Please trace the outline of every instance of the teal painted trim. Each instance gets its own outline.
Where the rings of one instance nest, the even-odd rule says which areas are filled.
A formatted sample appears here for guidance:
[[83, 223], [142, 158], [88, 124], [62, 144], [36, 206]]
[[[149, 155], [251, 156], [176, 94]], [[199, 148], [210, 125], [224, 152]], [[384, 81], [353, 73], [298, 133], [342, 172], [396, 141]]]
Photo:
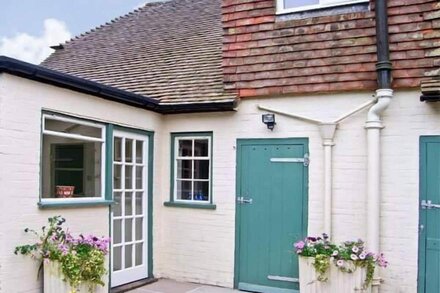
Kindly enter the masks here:
[[112, 126], [111, 124], [106, 126], [106, 146], [105, 153], [106, 151], [105, 158], [105, 199], [108, 200], [112, 200], [113, 198], [113, 179], [112, 181], [113, 175], [113, 124]]
[[[174, 175], [175, 169], [174, 171], [175, 149], [175, 142], [176, 138], [185, 137], [207, 136], [210, 137], [211, 144], [210, 165], [210, 203], [213, 204], [213, 199], [214, 195], [213, 190], [213, 163], [214, 165], [213, 158], [213, 132], [171, 132], [171, 144], [170, 151], [171, 149], [170, 172], [170, 198], [169, 202], [174, 202]], [[167, 205], [164, 203], [165, 206], [171, 206]]]
[[49, 202], [39, 201], [38, 205], [40, 209], [46, 209], [65, 208], [69, 208], [88, 207], [109, 206], [110, 206], [115, 203], [114, 202], [113, 200], [95, 200], [97, 201], [83, 202]]
[[253, 292], [275, 293], [299, 293], [299, 290], [281, 288], [277, 288], [265, 286], [251, 284], [245, 283], [240, 282], [238, 285], [238, 289], [241, 290]]
[[154, 161], [154, 133], [149, 131], [148, 135], [149, 139], [148, 170], [148, 235], [148, 277], [150, 278], [154, 278], [153, 269], [153, 183]]
[[191, 208], [196, 209], [203, 209], [214, 210], [216, 209], [216, 205], [214, 204], [201, 204], [191, 202], [191, 203], [172, 202], [164, 202], [164, 206], [169, 207]]
[[[242, 157], [241, 147], [247, 145], [266, 145], [275, 143], [280, 144], [302, 144], [304, 147], [304, 153], [309, 153], [309, 138], [274, 138], [266, 139], [252, 138], [250, 139], [237, 139], [236, 148], [236, 194], [240, 194], [241, 185], [240, 184], [242, 175], [240, 166]], [[239, 289], [239, 267], [240, 235], [240, 227], [241, 215], [240, 206], [236, 204], [235, 223], [235, 242], [234, 265], [234, 277], [233, 284], [235, 289]], [[303, 207], [303, 224], [302, 222], [304, 238], [307, 234], [308, 224], [308, 166], [304, 166], [305, 170], [304, 174]]]

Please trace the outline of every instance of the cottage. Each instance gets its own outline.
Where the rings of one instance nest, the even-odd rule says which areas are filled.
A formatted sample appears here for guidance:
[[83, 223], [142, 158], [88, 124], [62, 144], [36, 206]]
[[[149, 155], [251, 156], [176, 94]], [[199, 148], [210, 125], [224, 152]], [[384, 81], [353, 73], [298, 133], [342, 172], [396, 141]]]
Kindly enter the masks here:
[[[55, 52], [39, 66], [0, 56], [0, 111], [1, 213], [0, 292], [41, 292], [41, 284], [36, 278], [36, 263], [12, 254], [14, 246], [27, 240], [21, 228], [42, 225], [50, 215], [64, 215], [73, 233], [84, 232], [110, 236], [112, 240], [108, 288], [126, 288], [127, 284], [161, 277], [261, 292], [298, 292], [297, 258], [292, 252], [293, 242], [307, 235], [329, 233], [335, 241], [362, 238], [371, 250], [384, 252], [391, 265], [374, 276], [374, 289], [383, 292], [440, 292], [437, 275], [440, 268], [438, 259], [440, 148], [440, 86], [439, 78], [440, 6], [437, 0], [313, 0], [302, 1], [260, 0], [172, 0], [150, 4], [53, 48]], [[58, 197], [63, 186], [69, 186], [74, 196], [65, 198]]]

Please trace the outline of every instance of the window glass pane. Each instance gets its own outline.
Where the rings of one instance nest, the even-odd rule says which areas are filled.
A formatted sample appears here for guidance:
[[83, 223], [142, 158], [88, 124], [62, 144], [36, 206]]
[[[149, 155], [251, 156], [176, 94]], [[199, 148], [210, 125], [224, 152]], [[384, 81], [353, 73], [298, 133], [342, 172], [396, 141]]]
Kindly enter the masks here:
[[188, 140], [180, 139], [178, 141], [178, 156], [181, 157], [185, 157], [192, 156], [192, 140]]
[[306, 6], [319, 4], [319, 0], [284, 0], [284, 9], [290, 8], [294, 8]]
[[133, 140], [131, 139], [125, 139], [125, 162], [131, 163], [132, 161], [133, 163]]
[[140, 215], [143, 214], [143, 192], [136, 192], [136, 215]]
[[136, 163], [143, 163], [143, 141], [136, 141]]
[[133, 237], [133, 229], [132, 231], [133, 225], [133, 219], [125, 219], [125, 242], [129, 242], [132, 241]]
[[143, 243], [139, 243], [135, 245], [136, 249], [135, 260], [135, 264], [136, 266], [144, 264], [143, 263]]
[[113, 173], [114, 181], [114, 188], [116, 189], [120, 189], [122, 188], [121, 181], [122, 183], [121, 176], [122, 176], [121, 172], [122, 166], [120, 165], [114, 165], [114, 175]]
[[119, 162], [121, 162], [122, 158], [122, 139], [118, 137], [115, 137], [114, 140], [114, 161]]
[[177, 169], [176, 174], [177, 178], [182, 179], [191, 179], [192, 177], [192, 160], [177, 160]]
[[101, 179], [102, 160], [101, 156], [102, 152], [102, 143], [49, 135], [43, 135], [42, 159], [42, 198], [66, 198], [89, 197], [101, 197], [102, 184]]
[[205, 201], [209, 201], [209, 182], [205, 181], [195, 181], [194, 184], [194, 200]]
[[191, 200], [192, 198], [192, 189], [191, 191], [192, 186], [192, 182], [190, 181], [183, 181], [177, 180], [176, 183], [176, 198], [180, 200]]
[[125, 189], [132, 189], [133, 187], [133, 166], [125, 166]]
[[134, 193], [130, 192], [126, 192], [125, 195], [125, 215], [128, 216], [132, 215], [133, 213], [133, 209], [132, 194]]
[[121, 216], [122, 212], [121, 194], [121, 192], [115, 192], [114, 194], [114, 198], [115, 204], [113, 206], [113, 215], [116, 217]]
[[118, 246], [120, 247], [114, 247], [113, 252], [113, 271], [116, 271], [121, 270], [122, 266], [122, 247]]
[[208, 160], [194, 160], [194, 178], [197, 179], [209, 179], [209, 166], [210, 161]]
[[142, 189], [143, 187], [143, 166], [136, 166], [136, 189]]
[[199, 157], [207, 157], [209, 152], [209, 143], [208, 139], [204, 139], [198, 140], [197, 138], [194, 142], [194, 156]]
[[122, 220], [116, 220], [114, 221], [113, 232], [113, 243], [116, 244], [121, 243], [122, 239]]
[[125, 268], [129, 268], [133, 266], [132, 260], [133, 256], [133, 245], [129, 245], [125, 246]]
[[143, 218], [136, 218], [135, 222], [136, 224], [135, 230], [136, 230], [135, 240], [142, 240], [143, 238]]
[[89, 126], [82, 125], [78, 123], [74, 122], [69, 122], [54, 120], [47, 118], [45, 120], [45, 130], [55, 131], [62, 133], [79, 135], [91, 137], [96, 138], [102, 138], [102, 129], [100, 128]]

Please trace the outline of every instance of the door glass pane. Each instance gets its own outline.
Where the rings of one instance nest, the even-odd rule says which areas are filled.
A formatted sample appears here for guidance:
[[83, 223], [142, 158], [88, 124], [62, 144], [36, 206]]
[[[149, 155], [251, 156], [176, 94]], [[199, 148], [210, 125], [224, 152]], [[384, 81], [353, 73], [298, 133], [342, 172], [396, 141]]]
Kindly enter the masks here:
[[131, 139], [125, 139], [125, 162], [131, 163], [132, 161], [133, 163], [133, 140]]
[[136, 163], [143, 163], [143, 141], [136, 141]]
[[136, 192], [136, 215], [140, 215], [143, 214], [143, 192]]
[[194, 156], [197, 157], [208, 157], [209, 147], [208, 139], [196, 139], [194, 142]]
[[136, 166], [136, 189], [142, 189], [143, 187], [143, 167], [141, 166]]
[[122, 220], [114, 220], [113, 235], [113, 243], [116, 244], [121, 243], [122, 239]]
[[116, 271], [121, 270], [122, 266], [122, 247], [118, 246], [120, 247], [114, 247], [113, 250], [113, 271]]
[[135, 240], [142, 240], [143, 238], [143, 218], [136, 218], [136, 231]]
[[176, 180], [176, 197], [177, 199], [186, 200], [191, 200], [192, 198], [192, 182], [190, 181], [184, 181]]
[[125, 195], [125, 215], [127, 216], [131, 216], [133, 213], [133, 205], [132, 201], [133, 193], [131, 192], [126, 192]]
[[121, 176], [122, 176], [121, 172], [122, 166], [120, 165], [114, 165], [114, 175], [113, 173], [114, 181], [114, 188], [116, 189], [120, 189], [122, 188], [121, 181]]
[[209, 160], [194, 160], [194, 178], [197, 179], [209, 179]]
[[133, 166], [125, 166], [125, 189], [132, 189], [133, 187]]
[[120, 162], [122, 159], [122, 139], [118, 137], [115, 137], [114, 140], [114, 161]]
[[194, 184], [194, 199], [197, 200], [204, 201], [208, 201], [209, 199], [209, 182], [205, 181], [195, 181]]
[[133, 219], [125, 219], [125, 242], [131, 242], [133, 238]]
[[133, 245], [129, 245], [125, 246], [125, 268], [128, 268], [133, 266], [132, 257], [133, 259]]
[[179, 140], [178, 141], [178, 156], [183, 157], [193, 156], [192, 155], [192, 140], [188, 140], [183, 139]]
[[177, 178], [187, 179], [191, 179], [192, 173], [192, 160], [177, 160], [177, 169], [176, 174]]
[[122, 208], [121, 197], [122, 196], [121, 192], [115, 192], [114, 194], [114, 198], [115, 204], [113, 206], [113, 214], [116, 218], [117, 217], [121, 216], [122, 212]]
[[135, 245], [136, 247], [135, 264], [136, 266], [144, 264], [143, 263], [143, 243], [138, 243]]

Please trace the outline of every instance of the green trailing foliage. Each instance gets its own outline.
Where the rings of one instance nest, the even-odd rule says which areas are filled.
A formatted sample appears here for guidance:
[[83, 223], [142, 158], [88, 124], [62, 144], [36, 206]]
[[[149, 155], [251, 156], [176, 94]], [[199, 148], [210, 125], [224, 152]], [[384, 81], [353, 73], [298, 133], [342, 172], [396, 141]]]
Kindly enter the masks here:
[[104, 286], [103, 277], [107, 272], [105, 265], [105, 258], [108, 253], [108, 246], [110, 239], [103, 237], [98, 237], [91, 235], [85, 236], [81, 234], [79, 237], [73, 237], [68, 230], [66, 230], [61, 226], [65, 223], [65, 219], [60, 216], [56, 216], [48, 219], [49, 225], [41, 228], [40, 234], [34, 230], [27, 228], [23, 231], [33, 234], [37, 239], [37, 243], [17, 246], [14, 252], [17, 255], [26, 255], [40, 262], [39, 273], [43, 267], [43, 263], [54, 261], [59, 262], [64, 277], [64, 281], [68, 282], [72, 288], [72, 293], [75, 293], [80, 285], [84, 283], [89, 284], [89, 291], [92, 292], [94, 286], [99, 285]]

